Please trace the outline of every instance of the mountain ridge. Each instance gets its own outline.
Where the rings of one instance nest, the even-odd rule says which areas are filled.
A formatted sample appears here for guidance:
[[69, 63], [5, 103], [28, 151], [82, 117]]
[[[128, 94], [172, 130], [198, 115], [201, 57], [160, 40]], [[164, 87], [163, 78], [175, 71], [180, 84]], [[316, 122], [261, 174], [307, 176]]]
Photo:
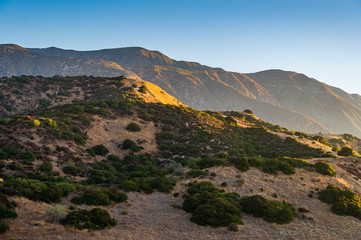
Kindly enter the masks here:
[[[256, 73], [249, 73], [245, 74], [226, 71], [220, 68], [212, 68], [199, 63], [174, 60], [158, 51], [152, 51], [139, 47], [122, 48], [87, 51], [66, 50], [54, 47], [42, 49], [36, 48], [25, 49], [18, 46], [18, 51], [23, 52], [25, 56], [19, 57], [7, 62], [0, 60], [0, 76], [23, 75], [42, 75], [49, 76], [56, 73], [60, 75], [77, 75], [111, 76], [124, 75], [135, 78], [139, 78], [157, 85], [187, 105], [201, 110], [243, 110], [249, 108], [253, 110], [256, 115], [270, 122], [292, 129], [306, 132], [343, 133], [351, 133], [361, 137], [361, 96], [354, 94], [350, 94], [338, 88], [327, 85], [305, 75], [283, 70], [267, 70]], [[9, 57], [10, 53], [2, 53], [4, 57]], [[25, 72], [23, 65], [30, 65]], [[34, 62], [40, 69], [34, 70]], [[46, 64], [38, 60], [45, 59]], [[46, 67], [52, 71], [42, 70]], [[31, 54], [32, 58], [26, 54]]]

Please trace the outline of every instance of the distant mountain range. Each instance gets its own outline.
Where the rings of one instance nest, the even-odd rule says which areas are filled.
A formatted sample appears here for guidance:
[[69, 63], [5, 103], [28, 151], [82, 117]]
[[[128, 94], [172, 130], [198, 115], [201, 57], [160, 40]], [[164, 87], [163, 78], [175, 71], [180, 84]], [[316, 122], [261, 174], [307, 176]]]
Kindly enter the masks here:
[[338, 88], [333, 87], [298, 73], [279, 70], [270, 70], [249, 74], [245, 74], [226, 71], [220, 68], [213, 68], [192, 62], [174, 60], [157, 51], [151, 51], [143, 48], [135, 47], [89, 51], [82, 51], [66, 50], [53, 47], [41, 49], [36, 48], [25, 48], [12, 44], [2, 44], [0, 48], [0, 76], [25, 75], [37, 75], [50, 76], [57, 75], [68, 76], [82, 75], [105, 76], [116, 76], [123, 75], [134, 78], [139, 78], [157, 85], [184, 103], [194, 108], [202, 110], [237, 110], [252, 109], [255, 115], [267, 121], [295, 130], [315, 133], [319, 132], [328, 133], [350, 133], [361, 137], [361, 96], [356, 94], [350, 94]]

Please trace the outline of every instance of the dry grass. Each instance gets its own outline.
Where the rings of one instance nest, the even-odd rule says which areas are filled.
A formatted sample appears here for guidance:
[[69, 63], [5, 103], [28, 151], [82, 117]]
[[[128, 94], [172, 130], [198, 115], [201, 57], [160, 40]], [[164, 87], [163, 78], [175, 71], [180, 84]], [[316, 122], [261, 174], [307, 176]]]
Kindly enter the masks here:
[[[337, 177], [327, 177], [314, 172], [298, 169], [294, 175], [288, 175], [280, 174], [276, 176], [266, 174], [252, 167], [248, 172], [241, 172], [231, 167], [212, 167], [209, 172], [217, 172], [217, 177], [201, 179], [198, 181], [211, 180], [217, 187], [223, 182], [227, 183], [226, 191], [235, 191], [242, 195], [248, 195], [259, 194], [268, 198], [287, 201], [294, 205], [296, 209], [302, 207], [311, 211], [305, 214], [309, 219], [300, 218], [302, 214], [291, 223], [284, 225], [272, 224], [246, 214], [242, 216], [244, 223], [240, 228], [240, 232], [231, 232], [224, 228], [215, 228], [199, 226], [189, 221], [190, 215], [179, 208], [183, 201], [182, 196], [186, 190], [185, 184], [196, 179], [186, 179], [178, 182], [172, 193], [179, 192], [180, 196], [176, 198], [171, 194], [154, 193], [149, 195], [138, 193], [129, 193], [129, 203], [118, 204], [108, 209], [117, 220], [118, 224], [115, 228], [92, 232], [80, 231], [70, 228], [65, 228], [58, 224], [52, 224], [45, 222], [45, 210], [50, 205], [43, 203], [37, 203], [21, 198], [14, 198], [21, 205], [17, 210], [19, 217], [11, 222], [12, 229], [4, 235], [5, 239], [13, 236], [19, 239], [74, 239], [78, 240], [87, 239], [180, 239], [323, 239], [327, 240], [352, 239], [360, 239], [361, 229], [361, 221], [355, 218], [334, 215], [330, 210], [330, 206], [321, 202], [317, 198], [317, 189], [324, 189], [328, 183], [349, 187], [357, 192], [361, 192], [361, 182], [341, 168], [334, 165], [337, 172]], [[64, 199], [61, 203], [67, 206], [70, 204], [69, 199]], [[308, 196], [311, 191], [315, 192], [312, 199]], [[120, 214], [124, 210], [128, 211], [128, 215]], [[338, 160], [328, 159], [329, 162]], [[313, 159], [314, 163], [320, 159]]]
[[[122, 157], [128, 152], [121, 149], [121, 145], [125, 139], [130, 139], [137, 143], [144, 149], [139, 152], [141, 153], [153, 153], [157, 151], [157, 147], [155, 137], [155, 135], [158, 131], [153, 122], [141, 122], [139, 117], [133, 116], [131, 119], [127, 116], [122, 117], [120, 116], [113, 120], [109, 119], [105, 120], [101, 117], [97, 116], [94, 116], [94, 120], [91, 127], [87, 133], [89, 137], [86, 144], [86, 147], [89, 148], [95, 145], [102, 144], [108, 148], [111, 154], [115, 154]], [[140, 125], [142, 131], [136, 132], [130, 132], [125, 129], [130, 122], [134, 122]]]

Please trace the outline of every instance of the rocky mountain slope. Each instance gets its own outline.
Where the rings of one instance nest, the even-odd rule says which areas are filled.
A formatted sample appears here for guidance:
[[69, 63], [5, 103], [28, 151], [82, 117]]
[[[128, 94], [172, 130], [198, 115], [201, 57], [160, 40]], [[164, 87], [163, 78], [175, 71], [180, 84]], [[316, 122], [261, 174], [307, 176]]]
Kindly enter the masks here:
[[[225, 112], [199, 111], [182, 104], [158, 87], [140, 80], [121, 77], [58, 77], [22, 76], [1, 79], [2, 92], [6, 92], [0, 100], [1, 105], [14, 106], [14, 112], [24, 112], [0, 120], [0, 237], [6, 239], [193, 239], [352, 239], [359, 237], [361, 224], [361, 201], [356, 193], [361, 193], [359, 156], [351, 154], [346, 157], [335, 155], [342, 152], [333, 148], [354, 145], [361, 140], [351, 135], [327, 137], [327, 141], [319, 136], [310, 136], [305, 133], [292, 131], [261, 120], [249, 112], [229, 111]], [[249, 197], [259, 199], [249, 207], [245, 207]], [[22, 109], [18, 101], [25, 104]], [[32, 93], [25, 90], [35, 89]], [[342, 188], [333, 188], [331, 184]]]
[[[256, 115], [270, 122], [296, 130], [315, 133], [343, 133], [347, 132], [361, 137], [361, 96], [354, 94], [349, 94], [339, 89], [332, 87], [300, 74], [278, 70], [265, 71], [252, 74], [244, 74], [225, 71], [219, 68], [212, 68], [198, 63], [174, 60], [157, 51], [152, 51], [138, 47], [84, 51], [65, 50], [53, 47], [42, 49], [22, 49], [17, 52], [24, 52], [22, 58], [15, 58], [9, 53], [3, 50], [2, 60], [9, 58], [13, 60], [0, 62], [0, 76], [5, 76], [25, 74], [42, 75], [48, 76], [53, 74], [66, 75], [75, 75], [82, 74], [91, 68], [86, 74], [97, 76], [114, 76], [119, 72], [127, 76], [137, 77], [155, 84], [159, 86], [175, 97], [189, 106], [202, 110], [237, 110], [252, 109]], [[45, 58], [44, 62], [34, 61], [39, 58]], [[37, 56], [30, 58], [29, 53]], [[34, 69], [35, 63], [39, 69]], [[10, 48], [6, 44], [4, 48]], [[21, 48], [13, 46], [11, 48]]]

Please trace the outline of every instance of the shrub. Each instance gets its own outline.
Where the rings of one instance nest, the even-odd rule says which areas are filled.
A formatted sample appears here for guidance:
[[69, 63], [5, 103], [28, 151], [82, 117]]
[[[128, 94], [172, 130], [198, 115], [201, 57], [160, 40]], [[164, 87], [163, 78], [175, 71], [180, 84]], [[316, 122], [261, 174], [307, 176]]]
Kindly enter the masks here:
[[277, 174], [278, 171], [280, 171], [288, 175], [290, 174], [294, 174], [295, 172], [294, 167], [289, 164], [289, 163], [282, 161], [278, 159], [269, 159], [265, 161], [262, 167], [262, 171], [272, 174]]
[[35, 154], [34, 154], [30, 151], [26, 151], [28, 152], [24, 152], [21, 156], [22, 159], [26, 161], [32, 162], [36, 160], [36, 158], [37, 158]]
[[7, 207], [5, 204], [1, 203], [0, 204], [0, 219], [5, 218], [15, 218], [17, 217], [17, 213], [12, 209]]
[[146, 86], [141, 86], [138, 91], [145, 94], [147, 93], [147, 89]]
[[84, 145], [85, 143], [85, 141], [82, 136], [78, 133], [74, 133], [73, 135], [73, 139], [76, 144], [80, 145]]
[[352, 148], [348, 147], [342, 147], [342, 149], [336, 153], [340, 156], [350, 156], [354, 155], [354, 150]]
[[52, 172], [53, 168], [52, 164], [48, 162], [46, 162], [42, 163], [39, 167], [39, 170], [43, 172], [48, 173]]
[[234, 200], [239, 198], [239, 195], [235, 193], [234, 194], [230, 193], [224, 194], [210, 182], [203, 182], [196, 184], [192, 184], [186, 192], [190, 195], [186, 195], [183, 204], [183, 208], [185, 211], [193, 213], [190, 220], [200, 225], [208, 225], [213, 227], [228, 226], [232, 223], [238, 224], [242, 224], [241, 213], [237, 206], [237, 202]]
[[208, 225], [212, 227], [217, 227], [228, 226], [232, 223], [238, 224], [242, 224], [241, 215], [241, 211], [233, 204], [226, 199], [222, 198], [215, 198], [215, 199], [208, 200], [206, 204], [198, 206], [193, 213], [190, 219], [191, 221], [200, 225], [204, 226]]
[[97, 155], [104, 156], [109, 153], [109, 151], [105, 146], [101, 144], [102, 145], [97, 145], [91, 148], [93, 149], [95, 154]]
[[245, 109], [247, 110], [244, 110], [244, 112], [249, 114], [253, 115], [253, 111], [249, 109]]
[[140, 187], [138, 183], [131, 180], [125, 180], [120, 183], [120, 188], [126, 191], [129, 191], [136, 192], [140, 191]]
[[333, 185], [329, 185], [327, 188], [319, 192], [319, 198], [321, 201], [331, 205], [331, 211], [339, 215], [348, 215], [356, 217], [361, 220], [361, 201], [357, 193], [356, 193], [351, 190], [344, 190], [340, 187], [337, 187]]
[[232, 223], [228, 226], [227, 230], [234, 232], [238, 232], [239, 230], [239, 228], [237, 224], [233, 223]]
[[65, 182], [61, 182], [63, 183], [57, 183], [56, 185], [61, 188], [62, 192], [63, 192], [63, 196], [67, 197], [69, 193], [75, 192], [76, 190], [76, 189], [73, 183]]
[[57, 185], [51, 185], [49, 186], [41, 191], [40, 191], [39, 195], [39, 199], [44, 202], [49, 203], [53, 202], [58, 203], [61, 201], [61, 197], [63, 196], [63, 191], [61, 187]]
[[108, 195], [102, 192], [98, 191], [91, 191], [89, 192], [85, 192], [80, 198], [78, 197], [72, 199], [71, 201], [76, 204], [82, 204], [98, 206], [106, 206], [110, 205], [110, 200]]
[[168, 193], [172, 190], [175, 183], [174, 181], [168, 178], [161, 176], [159, 177], [157, 177], [150, 180], [150, 187], [154, 189], [156, 189], [160, 192]]
[[246, 196], [241, 198], [239, 202], [242, 211], [251, 214], [256, 217], [260, 217], [269, 222], [274, 222], [278, 224], [283, 224], [291, 222], [297, 215], [295, 208], [290, 204], [286, 202], [282, 202], [271, 200], [266, 199], [258, 195], [253, 196]]
[[0, 150], [0, 160], [3, 159], [8, 159], [9, 156], [8, 153], [4, 152], [5, 151]]
[[80, 128], [75, 126], [73, 128], [72, 126], [72, 131], [75, 133], [80, 133]]
[[1, 151], [7, 153], [8, 155], [8, 157], [12, 157], [18, 154], [18, 149], [13, 145], [4, 145], [6, 146], [2, 147]]
[[316, 163], [314, 166], [317, 172], [322, 174], [324, 175], [335, 176], [336, 174], [335, 169], [329, 164], [325, 162], [321, 161], [321, 162]]
[[111, 201], [117, 203], [123, 202], [127, 201], [128, 197], [126, 194], [114, 188], [108, 188], [110, 189], [95, 190], [86, 192], [81, 196], [74, 196], [71, 200], [73, 203], [78, 204], [82, 204], [100, 206], [107, 206], [111, 204]]
[[141, 131], [141, 129], [139, 125], [133, 122], [131, 122], [131, 123], [127, 125], [126, 130], [133, 132]]
[[1, 219], [0, 220], [0, 233], [4, 233], [9, 229], [9, 225], [8, 224], [5, 220]]
[[236, 168], [241, 171], [244, 172], [248, 170], [249, 170], [250, 165], [247, 158], [245, 157], [237, 158], [239, 157], [232, 157], [231, 156], [230, 161], [235, 167]]
[[86, 149], [86, 152], [93, 157], [97, 156], [96, 155], [96, 154], [93, 148], [89, 148], [91, 149]]
[[98, 208], [94, 208], [90, 211], [86, 210], [80, 210], [74, 211], [68, 214], [62, 223], [65, 225], [70, 225], [81, 230], [83, 229], [98, 230], [105, 229], [103, 228], [115, 226], [117, 224], [115, 219], [111, 217], [108, 211]]
[[129, 149], [135, 152], [136, 152], [140, 151], [140, 147], [133, 141], [129, 139], [125, 139], [122, 144], [122, 149], [126, 150]]
[[84, 173], [84, 169], [82, 167], [78, 166], [75, 166], [70, 165], [66, 166], [62, 169], [64, 173], [65, 174], [69, 174], [73, 176], [78, 176], [83, 174]]

